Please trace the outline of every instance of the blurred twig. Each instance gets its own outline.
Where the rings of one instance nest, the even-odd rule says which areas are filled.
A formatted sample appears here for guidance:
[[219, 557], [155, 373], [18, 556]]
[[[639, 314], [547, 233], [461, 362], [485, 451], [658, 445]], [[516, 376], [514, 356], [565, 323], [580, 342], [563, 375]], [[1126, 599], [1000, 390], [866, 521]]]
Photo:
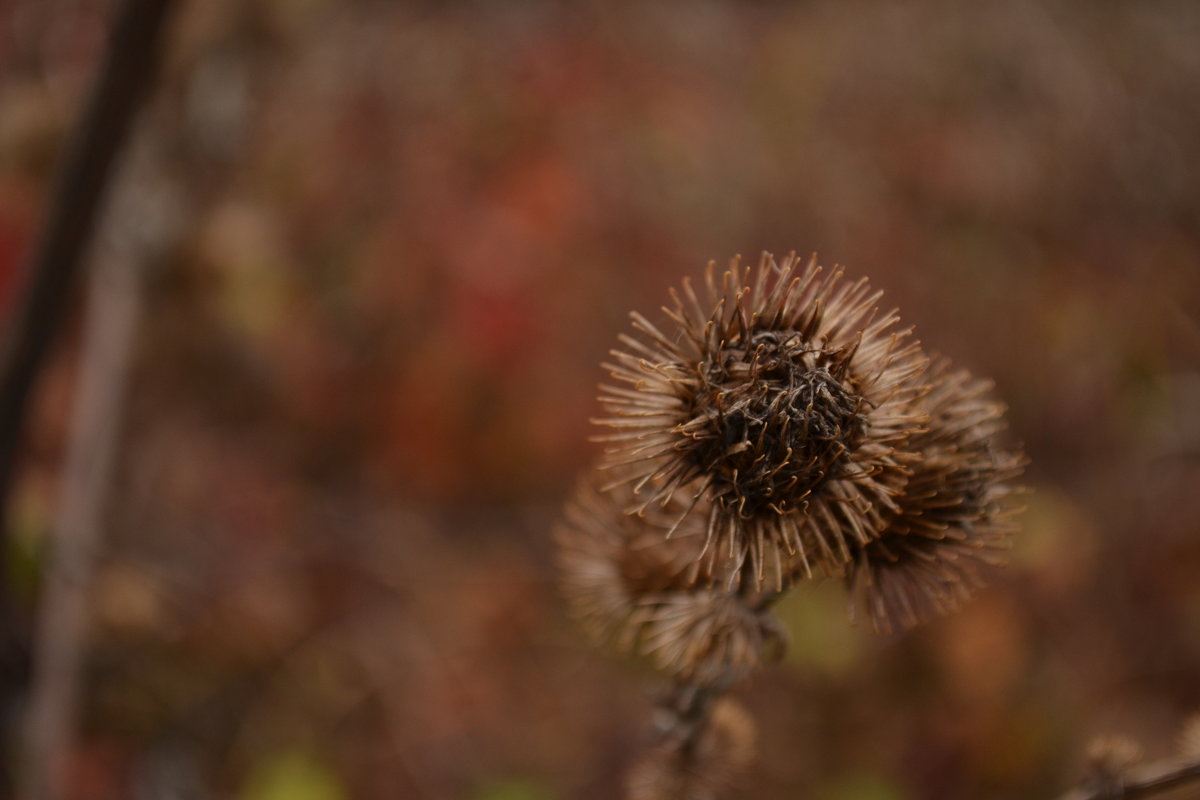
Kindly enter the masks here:
[[[90, 241], [113, 164], [126, 138], [133, 116], [156, 71], [159, 35], [172, 0], [125, 0], [119, 11], [106, 57], [64, 158], [49, 203], [46, 220], [30, 260], [25, 284], [0, 347], [0, 622], [0, 709], [10, 712], [14, 699], [20, 695], [27, 672], [28, 648], [18, 609], [8, 585], [7, 501], [29, 399], [49, 347], [61, 324], [81, 258]], [[7, 712], [0, 719], [0, 794], [11, 786], [13, 715]]]
[[103, 518], [103, 501], [108, 487], [140, 298], [137, 262], [120, 256], [105, 260], [93, 275], [88, 300], [85, 350], [73, 412], [71, 445], [59, 505], [59, 514], [44, 582], [35, 639], [34, 672], [28, 720], [28, 753], [22, 796], [28, 800], [52, 800], [62, 797], [65, 762], [70, 750], [77, 695], [77, 673], [86, 637], [88, 596]]
[[1133, 770], [1115, 786], [1090, 787], [1074, 789], [1061, 796], [1058, 800], [1135, 800], [1139, 798], [1146, 798], [1170, 791], [1200, 780], [1200, 760], [1182, 763], [1176, 760], [1147, 765]]

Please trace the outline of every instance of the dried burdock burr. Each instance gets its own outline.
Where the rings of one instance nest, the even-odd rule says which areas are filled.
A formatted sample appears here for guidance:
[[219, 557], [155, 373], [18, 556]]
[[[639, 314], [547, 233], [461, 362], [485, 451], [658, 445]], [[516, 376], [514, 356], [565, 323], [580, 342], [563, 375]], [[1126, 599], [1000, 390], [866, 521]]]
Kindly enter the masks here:
[[630, 620], [638, 629], [638, 651], [649, 657], [659, 670], [695, 686], [727, 688], [747, 677], [770, 655], [782, 653], [784, 633], [781, 625], [748, 596], [727, 593], [718, 589], [698, 589], [687, 592], [659, 593], [643, 598], [641, 606]]
[[999, 560], [1012, 535], [1011, 482], [1024, 467], [1024, 455], [1003, 445], [1003, 406], [990, 397], [991, 386], [940, 359], [932, 365], [893, 311], [881, 311], [870, 284], [789, 256], [778, 263], [766, 253], [755, 268], [736, 261], [723, 273], [710, 264], [699, 287], [684, 279], [657, 323], [633, 313], [633, 334], [623, 336], [608, 368], [614, 380], [601, 386], [606, 449], [597, 469], [576, 489], [557, 532], [564, 590], [573, 610], [593, 637], [645, 658], [670, 681], [658, 704], [660, 741], [629, 775], [630, 798], [712, 798], [729, 791], [753, 752], [753, 726], [724, 694], [782, 648], [781, 628], [767, 611], [789, 585], [819, 573], [846, 578], [854, 601], [881, 633], [911, 626], [956, 606], [981, 583], [983, 568]]
[[847, 281], [838, 268], [826, 273], [813, 260], [803, 265], [792, 255], [778, 263], [765, 253], [756, 269], [735, 262], [720, 277], [711, 263], [698, 290], [687, 280], [672, 294], [662, 327], [634, 312], [634, 335], [623, 335], [608, 367], [616, 383], [603, 386], [601, 400], [610, 415], [596, 422], [611, 429], [604, 466], [617, 472], [614, 484], [628, 483], [639, 498], [628, 509], [640, 514], [679, 502], [705, 511], [705, 542], [700, 561], [705, 578], [727, 573], [732, 585], [750, 576], [756, 588], [771, 586], [778, 590], [797, 577], [841, 572], [851, 558], [852, 546], [870, 543], [897, 509], [895, 498], [905, 488], [912, 459], [906, 441], [924, 425], [923, 413], [914, 401], [925, 391], [919, 380], [927, 362], [894, 313], [878, 310], [879, 295], [865, 280]]
[[[623, 512], [633, 495], [625, 486], [610, 492], [601, 492], [587, 479], [577, 486], [565, 508], [564, 519], [556, 528], [562, 589], [572, 611], [586, 631], [599, 643], [616, 644], [621, 650], [631, 650], [636, 629], [629, 620], [647, 595], [688, 589], [693, 586], [692, 565], [702, 543], [702, 523], [697, 518], [676, 526], [681, 508], [655, 509], [640, 518]], [[668, 539], [667, 534], [674, 526], [673, 536]]]
[[692, 566], [703, 543], [702, 516], [692, 517], [687, 525], [676, 527], [672, 539], [665, 536], [682, 509], [656, 509], [643, 517], [626, 515], [621, 500], [628, 501], [629, 490], [623, 487], [605, 494], [586, 483], [577, 488], [558, 531], [563, 591], [575, 615], [596, 641], [647, 657], [658, 670], [673, 678], [699, 686], [728, 688], [761, 664], [765, 654], [781, 651], [782, 631], [755, 594], [733, 594], [694, 583]]
[[965, 370], [952, 370], [947, 360], [936, 360], [922, 381], [930, 383], [930, 391], [916, 402], [928, 417], [926, 429], [912, 436], [907, 444], [917, 457], [910, 463], [912, 474], [890, 513], [886, 527], [874, 541], [854, 544], [855, 557], [848, 574], [855, 605], [864, 607], [877, 631], [886, 633], [916, 625], [953, 610], [982, 584], [986, 568], [1002, 562], [1014, 531], [1011, 481], [1023, 471], [1025, 456], [1002, 445], [1004, 406], [991, 398], [991, 382], [972, 378]]

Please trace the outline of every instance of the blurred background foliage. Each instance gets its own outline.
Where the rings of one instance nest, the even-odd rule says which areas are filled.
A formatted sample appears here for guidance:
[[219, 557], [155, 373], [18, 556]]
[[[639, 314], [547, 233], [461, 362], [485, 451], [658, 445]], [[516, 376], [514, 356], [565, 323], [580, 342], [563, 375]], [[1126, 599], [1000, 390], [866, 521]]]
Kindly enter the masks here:
[[[1200, 54], [1200, 7], [1193, 3], [631, 3], [188, 0], [173, 22], [164, 77], [141, 125], [104, 227], [107, 239], [135, 239], [146, 290], [92, 605], [80, 737], [71, 760], [70, 796], [340, 800], [349, 796], [534, 800], [611, 797], [650, 735], [645, 668], [593, 652], [566, 618], [556, 592], [550, 529], [565, 491], [598, 451], [587, 439], [600, 363], [632, 310], [654, 311], [681, 277], [738, 253], [811, 251], [882, 288], [926, 346], [995, 381], [1030, 458], [1028, 507], [1011, 566], [965, 611], [900, 638], [882, 639], [844, 621], [845, 595], [835, 582], [801, 587], [780, 610], [791, 633], [790, 657], [738, 693], [759, 721], [760, 756], [742, 797], [868, 800], [1052, 797], [1075, 780], [1087, 741], [1117, 731], [1162, 755], [1200, 700]], [[101, 55], [113, 3], [100, 0], [9, 0], [0, 7], [0, 304], [8, 309], [64, 141]], [[16, 578], [34, 604], [69, 434], [68, 413], [82, 345], [76, 321], [41, 383], [14, 502]]]

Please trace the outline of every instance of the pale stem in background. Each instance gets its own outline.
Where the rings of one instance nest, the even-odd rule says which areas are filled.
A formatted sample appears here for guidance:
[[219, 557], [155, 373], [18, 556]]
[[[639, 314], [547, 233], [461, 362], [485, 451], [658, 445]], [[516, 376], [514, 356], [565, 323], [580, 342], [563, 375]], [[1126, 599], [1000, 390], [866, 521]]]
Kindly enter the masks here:
[[119, 255], [101, 259], [89, 285], [84, 338], [85, 345], [72, 415], [72, 434], [35, 634], [33, 688], [28, 718], [28, 751], [21, 797], [25, 800], [57, 800], [64, 797], [64, 775], [74, 736], [81, 660], [87, 638], [89, 595], [102, 531], [105, 501], [112, 471], [140, 303], [139, 276], [132, 260]]

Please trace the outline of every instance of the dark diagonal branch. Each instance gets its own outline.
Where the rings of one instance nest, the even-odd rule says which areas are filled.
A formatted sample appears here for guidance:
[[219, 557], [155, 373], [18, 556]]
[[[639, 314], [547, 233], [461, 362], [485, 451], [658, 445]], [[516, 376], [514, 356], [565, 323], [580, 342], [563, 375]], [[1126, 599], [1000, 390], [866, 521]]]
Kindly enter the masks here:
[[126, 138], [133, 116], [153, 77], [157, 63], [157, 38], [172, 0], [126, 0], [119, 13], [104, 63], [62, 162], [42, 229], [26, 271], [25, 284], [0, 348], [0, 511], [10, 483], [28, 401], [49, 346], [59, 328], [83, 253], [90, 242], [113, 164]]
[[81, 118], [68, 143], [48, 205], [43, 226], [31, 254], [13, 313], [0, 341], [0, 796], [11, 795], [15, 739], [13, 703], [23, 693], [28, 677], [28, 624], [8, 585], [9, 572], [8, 501], [30, 397], [49, 349], [61, 325], [83, 256], [90, 243], [115, 160], [126, 141], [133, 118], [156, 72], [160, 35], [172, 0], [124, 0], [118, 12], [109, 46]]

